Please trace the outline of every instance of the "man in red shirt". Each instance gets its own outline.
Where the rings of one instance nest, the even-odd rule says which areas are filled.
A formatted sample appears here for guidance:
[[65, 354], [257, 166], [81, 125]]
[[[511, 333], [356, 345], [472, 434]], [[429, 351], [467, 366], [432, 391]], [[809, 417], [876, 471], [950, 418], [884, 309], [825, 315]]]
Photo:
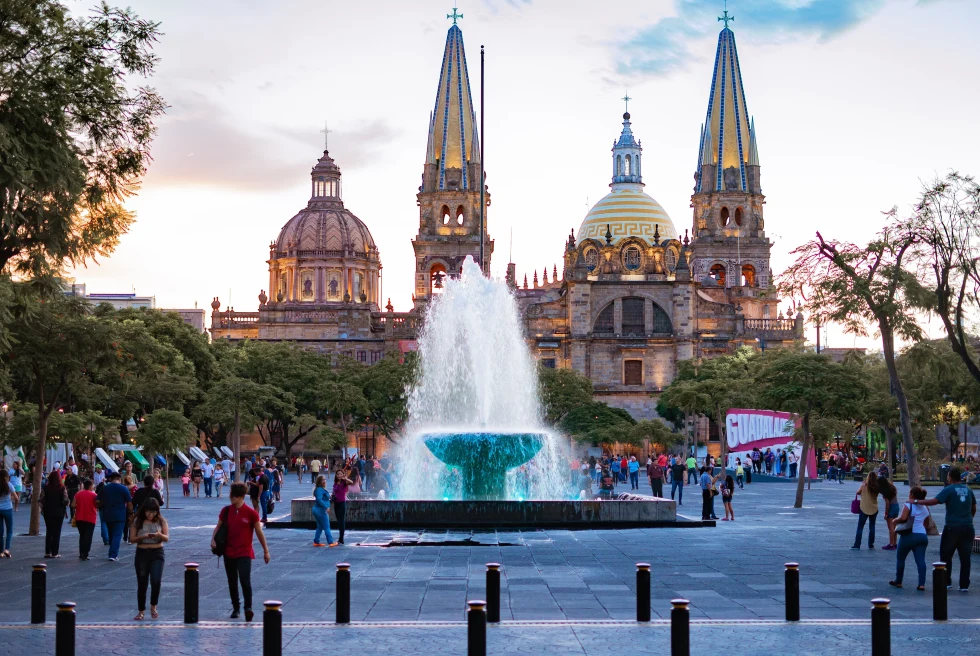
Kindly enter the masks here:
[[240, 606], [238, 588], [240, 580], [245, 606], [245, 620], [251, 622], [254, 615], [252, 610], [251, 561], [255, 557], [253, 547], [253, 534], [257, 537], [264, 551], [264, 560], [267, 565], [271, 558], [258, 513], [245, 505], [246, 487], [243, 483], [233, 483], [230, 489], [230, 505], [223, 508], [220, 513], [218, 522], [212, 535], [211, 548], [216, 549], [215, 537], [222, 526], [227, 526], [227, 540], [224, 552], [224, 561], [231, 599], [233, 606], [232, 619], [239, 618]]

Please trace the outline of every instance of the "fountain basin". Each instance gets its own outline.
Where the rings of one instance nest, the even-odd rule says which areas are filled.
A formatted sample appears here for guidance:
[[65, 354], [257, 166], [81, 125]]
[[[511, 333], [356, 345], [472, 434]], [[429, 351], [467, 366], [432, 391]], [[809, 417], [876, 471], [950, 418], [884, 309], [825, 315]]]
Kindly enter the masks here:
[[506, 472], [525, 463], [535, 456], [542, 447], [547, 436], [541, 433], [439, 432], [420, 435], [421, 439], [433, 455], [446, 464], [459, 470], [462, 480], [462, 494], [464, 500], [500, 500], [506, 497]]

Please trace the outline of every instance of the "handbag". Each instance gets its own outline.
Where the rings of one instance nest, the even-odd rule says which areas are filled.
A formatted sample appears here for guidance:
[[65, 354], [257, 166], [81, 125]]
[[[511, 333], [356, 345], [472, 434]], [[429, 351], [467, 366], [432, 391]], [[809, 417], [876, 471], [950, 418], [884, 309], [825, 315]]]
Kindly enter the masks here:
[[912, 533], [915, 519], [911, 512], [911, 506], [909, 517], [905, 522], [896, 523], [895, 530], [898, 535], [908, 535]]
[[940, 534], [938, 528], [930, 514], [924, 521], [924, 525], [928, 536], [939, 536]]
[[860, 498], [856, 497], [851, 503], [851, 514], [860, 514], [861, 510], [860, 509]]

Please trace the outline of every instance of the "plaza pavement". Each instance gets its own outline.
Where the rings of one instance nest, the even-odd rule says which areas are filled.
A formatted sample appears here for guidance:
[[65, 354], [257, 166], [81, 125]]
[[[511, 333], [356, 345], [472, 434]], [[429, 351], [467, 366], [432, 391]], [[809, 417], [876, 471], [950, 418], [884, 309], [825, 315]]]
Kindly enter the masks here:
[[[858, 483], [814, 483], [801, 510], [792, 508], [795, 485], [757, 482], [734, 496], [737, 522], [719, 522], [715, 528], [578, 531], [555, 530], [466, 533], [452, 532], [350, 531], [344, 548], [313, 549], [311, 530], [268, 529], [272, 564], [254, 563], [253, 578], [256, 611], [265, 599], [281, 599], [285, 622], [330, 622], [334, 618], [335, 563], [351, 563], [353, 627], [301, 626], [287, 629], [288, 654], [340, 641], [372, 645], [420, 645], [432, 653], [461, 653], [465, 601], [484, 597], [485, 562], [502, 563], [502, 620], [531, 623], [490, 628], [492, 653], [545, 653], [544, 647], [560, 645], [568, 653], [609, 653], [622, 638], [646, 639], [658, 654], [667, 648], [667, 625], [589, 624], [595, 620], [630, 620], [635, 617], [635, 562], [652, 563], [654, 619], [668, 617], [671, 597], [690, 598], [692, 620], [739, 620], [737, 624], [694, 625], [693, 644], [731, 653], [760, 653], [804, 638], [789, 624], [762, 622], [783, 618], [783, 563], [800, 562], [802, 618], [821, 623], [804, 625], [808, 648], [789, 651], [821, 654], [822, 640], [832, 640], [834, 654], [854, 640], [866, 645], [871, 597], [890, 597], [896, 639], [933, 650], [945, 641], [980, 642], [980, 574], [969, 594], [949, 593], [949, 617], [973, 622], [943, 625], [899, 623], [931, 618], [931, 570], [926, 593], [914, 591], [915, 565], [910, 555], [904, 590], [886, 585], [894, 575], [895, 553], [879, 549], [888, 540], [881, 520], [875, 550], [850, 551], [857, 519], [848, 510]], [[78, 623], [130, 622], [136, 608], [132, 548], [124, 545], [119, 563], [105, 561], [105, 548], [96, 535], [92, 561], [77, 561], [77, 532], [65, 525], [60, 560], [43, 560], [43, 537], [24, 537], [28, 515], [25, 508], [16, 514], [12, 559], [0, 561], [0, 623], [23, 623], [29, 619], [31, 564], [48, 564], [48, 621], [53, 621], [56, 602], [71, 600], [78, 604]], [[160, 605], [161, 623], [182, 619], [183, 562], [201, 563], [200, 615], [202, 622], [225, 620], [230, 610], [224, 572], [209, 550], [209, 535], [221, 504], [217, 499], [175, 497], [166, 515], [172, 525]], [[146, 635], [141, 628], [118, 627], [122, 647], [152, 639], [155, 653], [178, 652], [192, 634], [172, 624]], [[258, 641], [261, 633], [227, 631], [223, 624], [192, 628], [195, 653], [228, 650], [229, 640]], [[0, 653], [10, 653], [4, 646], [53, 642], [53, 629], [0, 626]], [[308, 495], [311, 488], [292, 477], [273, 518], [287, 517], [290, 497]], [[679, 513], [698, 517], [701, 497], [690, 485]], [[406, 538], [421, 539], [418, 546], [381, 546]], [[471, 538], [474, 546], [438, 546], [440, 542]], [[938, 538], [931, 538], [927, 562], [938, 559]], [[404, 625], [384, 630], [379, 623], [445, 623]], [[80, 640], [101, 630], [79, 628]], [[944, 524], [941, 506], [933, 511], [939, 525]]]

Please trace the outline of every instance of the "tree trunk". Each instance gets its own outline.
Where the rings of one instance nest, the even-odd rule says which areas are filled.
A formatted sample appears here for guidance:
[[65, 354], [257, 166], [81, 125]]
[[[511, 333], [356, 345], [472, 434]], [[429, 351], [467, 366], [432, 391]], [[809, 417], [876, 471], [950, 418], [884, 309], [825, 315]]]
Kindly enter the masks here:
[[165, 483], [165, 495], [166, 493], [165, 505], [168, 510], [170, 507], [169, 477], [170, 470], [169, 469], [169, 456], [166, 454], [164, 454], [164, 458], [165, 462], [163, 475]]
[[342, 412], [340, 416], [343, 435], [343, 447], [342, 452], [345, 463], [347, 459], [347, 447], [348, 439], [346, 427], [346, 421]]
[[909, 486], [916, 486], [920, 484], [921, 478], [917, 452], [914, 444], [911, 421], [911, 415], [908, 404], [908, 400], [897, 370], [894, 349], [894, 339], [891, 330], [879, 322], [881, 328], [884, 356], [890, 380], [892, 392], [896, 399], [900, 414], [900, 427], [906, 456]]
[[35, 453], [35, 465], [32, 474], [32, 482], [33, 490], [31, 498], [31, 508], [28, 535], [37, 537], [40, 533], [40, 493], [43, 486], [44, 471], [44, 462], [46, 447], [46, 436], [48, 421], [48, 415], [42, 401], [38, 405], [38, 436]]
[[727, 468], [727, 454], [728, 450], [727, 445], [727, 440], [725, 432], [725, 418], [720, 408], [716, 411], [716, 421], [718, 425], [720, 449], [721, 466], [723, 470], [722, 474], [726, 476]]
[[233, 482], [237, 482], [241, 467], [240, 446], [240, 411], [237, 407], [235, 411], [234, 432], [233, 444], [234, 456], [234, 462], [235, 470], [233, 478]]
[[801, 449], [801, 456], [799, 464], [799, 477], [797, 483], [797, 487], [794, 508], [802, 508], [803, 504], [804, 488], [804, 482], [809, 480], [808, 464], [809, 454], [811, 447], [812, 438], [810, 434], [809, 413], [805, 413], [802, 418], [803, 436], [803, 443]]
[[894, 482], [896, 470], [895, 457], [895, 447], [891, 429], [887, 426], [882, 426], [885, 435], [886, 445], [886, 458], [893, 482]]

